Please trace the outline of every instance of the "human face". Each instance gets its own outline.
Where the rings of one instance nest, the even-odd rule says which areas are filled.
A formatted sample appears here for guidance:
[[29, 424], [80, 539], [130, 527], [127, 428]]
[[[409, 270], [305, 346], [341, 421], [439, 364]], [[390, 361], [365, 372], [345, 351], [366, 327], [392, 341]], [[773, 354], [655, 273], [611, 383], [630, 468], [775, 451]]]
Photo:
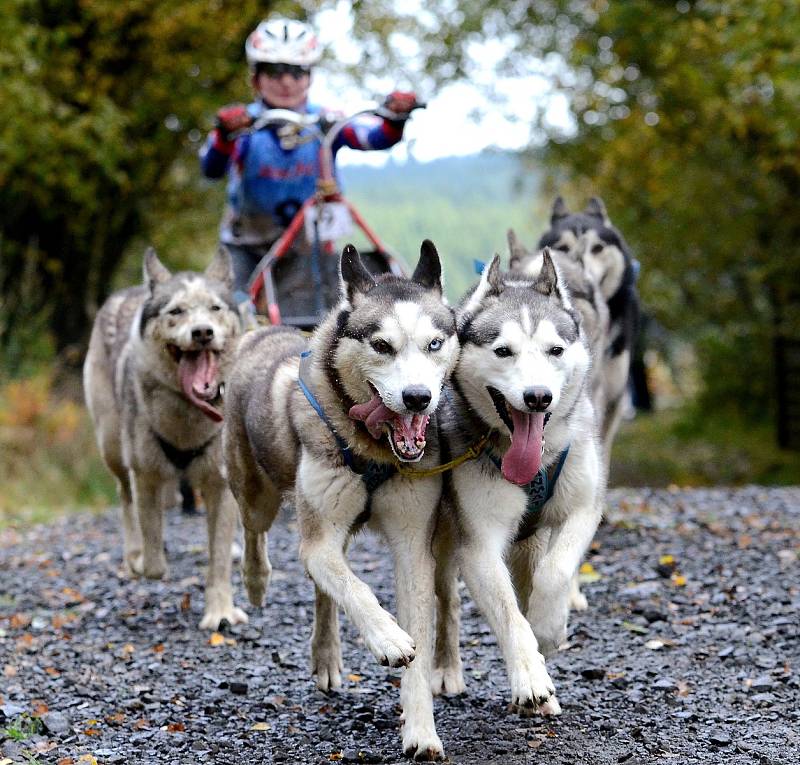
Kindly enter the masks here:
[[253, 86], [262, 99], [271, 107], [295, 110], [299, 110], [306, 102], [310, 85], [310, 73], [303, 72], [296, 76], [297, 72], [286, 71], [278, 73], [270, 72], [261, 70], [253, 78]]

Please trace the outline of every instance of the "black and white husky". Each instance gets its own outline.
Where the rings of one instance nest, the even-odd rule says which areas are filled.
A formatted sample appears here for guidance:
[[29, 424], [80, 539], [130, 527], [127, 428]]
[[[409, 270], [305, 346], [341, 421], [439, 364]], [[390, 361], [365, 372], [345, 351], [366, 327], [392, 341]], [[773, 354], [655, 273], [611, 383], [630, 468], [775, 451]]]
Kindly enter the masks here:
[[[309, 343], [299, 332], [281, 327], [256, 330], [243, 339], [226, 391], [224, 449], [230, 484], [239, 504], [245, 535], [243, 577], [250, 601], [260, 605], [270, 576], [266, 536], [285, 494], [293, 492], [300, 534], [300, 555], [316, 587], [315, 623], [311, 643], [312, 665], [320, 690], [340, 687], [342, 666], [337, 610], [341, 606], [377, 660], [383, 665], [406, 666], [401, 685], [404, 751], [420, 760], [443, 757], [442, 744], [435, 730], [430, 689], [434, 626], [434, 571], [432, 536], [441, 493], [441, 476], [427, 471], [440, 463], [435, 415], [443, 387], [458, 357], [454, 311], [443, 301], [440, 259], [431, 242], [425, 242], [411, 280], [386, 275], [375, 278], [365, 269], [354, 247], [348, 246], [341, 257], [341, 302], [315, 331]], [[385, 536], [394, 559], [398, 622], [382, 607], [369, 587], [353, 573], [344, 554], [350, 537], [365, 523]]]
[[593, 409], [588, 390], [590, 357], [579, 318], [548, 251], [543, 251], [536, 277], [501, 273], [498, 255], [484, 271], [480, 282], [456, 309], [461, 352], [440, 417], [444, 461], [473, 450], [482, 451], [477, 459], [464, 461], [446, 475], [444, 499], [435, 541], [437, 566], [436, 589], [438, 609], [433, 692], [457, 693], [464, 688], [458, 645], [459, 602], [456, 585], [459, 570], [474, 600], [496, 634], [508, 668], [513, 704], [551, 714], [561, 711], [542, 656], [554, 651], [565, 640], [572, 577], [596, 530], [601, 514], [602, 475]]
[[627, 386], [639, 314], [639, 302], [636, 286], [636, 263], [621, 233], [611, 223], [604, 204], [598, 197], [592, 197], [583, 212], [570, 212], [562, 198], [558, 196], [553, 205], [550, 229], [540, 237], [539, 248], [547, 247], [579, 258], [593, 280], [597, 283], [608, 308], [608, 330], [598, 376], [602, 379], [602, 407], [597, 410], [606, 476], [608, 472], [612, 444], [627, 402]]

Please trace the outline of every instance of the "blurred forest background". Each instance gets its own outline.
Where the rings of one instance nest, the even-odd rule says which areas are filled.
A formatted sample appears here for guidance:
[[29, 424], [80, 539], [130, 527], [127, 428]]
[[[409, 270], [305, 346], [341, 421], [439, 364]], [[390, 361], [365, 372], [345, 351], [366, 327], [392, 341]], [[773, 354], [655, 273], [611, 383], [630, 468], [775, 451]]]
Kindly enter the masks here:
[[[544, 98], [531, 126], [531, 147], [518, 155], [501, 153], [380, 168], [343, 168], [344, 185], [371, 225], [402, 255], [413, 257], [423, 236], [434, 239], [447, 261], [448, 286], [454, 298], [473, 279], [472, 262], [504, 247], [505, 230], [513, 225], [530, 245], [539, 238], [556, 192], [577, 208], [592, 194], [600, 195], [643, 266], [639, 286], [648, 319], [646, 359], [657, 410], [627, 422], [617, 442], [611, 480], [621, 484], [800, 483], [799, 452], [778, 448], [777, 357], [788, 365], [800, 346], [800, 9], [794, 0], [690, 1], [614, 0], [428, 0], [423, 11], [413, 2], [355, 0], [353, 37], [364, 47], [359, 64], [337, 68], [357, 81], [402, 71], [425, 97], [451, 82], [472, 78], [483, 45], [502, 49], [497, 75], [522, 76], [546, 69], [552, 81], [550, 97], [565, 99], [572, 120], [569, 128], [548, 123]], [[93, 314], [111, 289], [139, 281], [142, 249], [151, 241], [172, 267], [202, 267], [213, 253], [223, 190], [201, 180], [195, 155], [220, 104], [248, 98], [242, 48], [247, 33], [270, 12], [309, 19], [327, 5], [239, 0], [6, 0], [0, 19], [0, 316], [0, 523], [45, 518], [57, 508], [102, 506], [114, 501], [113, 486], [98, 458], [76, 380]]]

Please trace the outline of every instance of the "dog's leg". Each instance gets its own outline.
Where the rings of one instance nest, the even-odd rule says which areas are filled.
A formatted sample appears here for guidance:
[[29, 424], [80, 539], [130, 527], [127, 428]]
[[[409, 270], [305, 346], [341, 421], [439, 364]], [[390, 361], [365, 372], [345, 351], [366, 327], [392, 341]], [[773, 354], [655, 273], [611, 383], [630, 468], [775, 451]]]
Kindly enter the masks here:
[[559, 645], [566, 640], [571, 588], [572, 581], [579, 564], [592, 539], [600, 519], [600, 512], [594, 501], [583, 505], [574, 506], [563, 523], [552, 528], [548, 547], [543, 556], [538, 562], [532, 563], [533, 569], [532, 584], [527, 610], [528, 619], [536, 635], [543, 652], [548, 655], [557, 651]]
[[[236, 525], [236, 510], [235, 501], [221, 475], [206, 472], [200, 480], [200, 486], [206, 508], [208, 536], [209, 560], [206, 586], [204, 614], [199, 628], [217, 630], [224, 619], [230, 624], [247, 623], [248, 617], [242, 610], [234, 606], [233, 601], [231, 579], [231, 551]], [[193, 475], [192, 481], [198, 482]]]
[[458, 590], [458, 569], [452, 544], [448, 540], [452, 539], [452, 533], [445, 530], [437, 527], [435, 549], [436, 636], [431, 688], [434, 694], [460, 694], [466, 691], [463, 675], [459, 646], [460, 616], [460, 596]]
[[129, 475], [122, 469], [117, 475], [117, 485], [121, 504], [123, 535], [123, 565], [128, 576], [136, 576], [141, 574], [141, 568], [137, 572], [135, 568], [137, 561], [141, 567], [142, 546], [142, 535], [139, 522], [134, 504]]
[[316, 676], [317, 688], [325, 692], [340, 688], [342, 684], [341, 676], [343, 668], [339, 631], [338, 610], [335, 601], [315, 584], [315, 615], [313, 631], [311, 642], [311, 662], [312, 674]]
[[519, 610], [509, 572], [503, 557], [506, 536], [503, 529], [482, 529], [480, 545], [472, 541], [475, 537], [471, 534], [461, 550], [462, 574], [473, 598], [493, 629], [506, 662], [512, 693], [512, 701], [524, 714], [534, 711], [546, 705], [553, 710], [557, 709], [554, 686], [545, 667], [545, 663], [530, 625]]
[[133, 501], [137, 512], [142, 538], [142, 554], [132, 562], [132, 567], [135, 572], [148, 578], [159, 579], [167, 575], [167, 565], [164, 550], [163, 534], [162, 477], [131, 470], [130, 477]]
[[261, 607], [269, 584], [272, 569], [268, 555], [268, 542], [267, 533], [280, 509], [281, 493], [254, 459], [250, 442], [242, 425], [232, 417], [223, 431], [223, 447], [230, 486], [237, 501], [244, 531], [244, 548], [241, 564], [243, 581], [249, 600], [254, 606]]
[[393, 553], [395, 565], [395, 582], [398, 622], [414, 639], [416, 647], [416, 658], [403, 674], [401, 682], [401, 704], [403, 711], [402, 745], [405, 754], [418, 761], [435, 761], [444, 757], [443, 746], [435, 727], [431, 686], [433, 645], [434, 641], [435, 597], [434, 588], [435, 568], [431, 540], [435, 503], [428, 505], [424, 500], [423, 487], [419, 487], [422, 491], [415, 492], [410, 499], [393, 500], [391, 507], [381, 508], [379, 523]]
[[298, 515], [300, 535], [300, 556], [308, 572], [318, 587], [340, 605], [363, 637], [368, 648], [381, 664], [395, 667], [408, 665], [414, 658], [414, 644], [412, 639], [380, 605], [371, 588], [353, 573], [344, 555], [345, 544], [354, 523], [365, 507], [366, 495], [361, 481], [346, 468], [330, 468], [327, 463], [309, 456], [304, 450], [299, 466], [295, 505]]

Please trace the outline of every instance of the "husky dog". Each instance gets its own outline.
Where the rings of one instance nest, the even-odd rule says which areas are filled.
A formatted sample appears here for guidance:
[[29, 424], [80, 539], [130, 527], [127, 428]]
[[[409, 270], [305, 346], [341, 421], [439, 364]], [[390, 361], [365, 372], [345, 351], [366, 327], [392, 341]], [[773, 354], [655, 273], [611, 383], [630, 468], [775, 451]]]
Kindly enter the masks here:
[[466, 453], [488, 437], [489, 445], [476, 460], [464, 461], [445, 477], [444, 500], [435, 539], [438, 614], [433, 692], [456, 693], [464, 688], [458, 645], [459, 607], [456, 580], [459, 569], [472, 596], [494, 630], [507, 665], [514, 703], [523, 709], [555, 714], [561, 711], [542, 656], [554, 652], [565, 639], [571, 579], [599, 524], [602, 476], [591, 400], [588, 394], [590, 359], [578, 314], [562, 284], [549, 252], [545, 249], [538, 274], [533, 279], [518, 273], [501, 274], [498, 255], [484, 271], [479, 283], [457, 308], [458, 334], [462, 350], [441, 415], [443, 460]]
[[[579, 312], [581, 319], [581, 331], [589, 347], [591, 359], [590, 378], [590, 392], [596, 416], [604, 410], [605, 395], [603, 385], [602, 365], [604, 360], [609, 328], [609, 310], [594, 272], [587, 269], [585, 264], [588, 241], [582, 237], [576, 247], [567, 252], [556, 250], [549, 251], [573, 305]], [[514, 231], [508, 230], [508, 240], [510, 255], [510, 270], [527, 276], [532, 279], [538, 275], [542, 265], [542, 254], [529, 252], [519, 241]]]
[[[226, 389], [224, 451], [231, 486], [239, 504], [244, 530], [243, 578], [251, 603], [260, 605], [270, 577], [266, 535], [278, 511], [283, 495], [292, 491], [299, 522], [301, 558], [316, 587], [315, 623], [311, 642], [312, 669], [323, 692], [340, 687], [342, 667], [337, 608], [341, 606], [381, 665], [408, 666], [401, 683], [404, 751], [420, 760], [442, 757], [442, 744], [435, 729], [430, 688], [434, 608], [432, 534], [441, 492], [441, 476], [427, 473], [439, 460], [435, 414], [443, 385], [456, 361], [458, 349], [453, 310], [443, 301], [440, 259], [432, 243], [425, 241], [411, 280], [389, 275], [371, 276], [350, 244], [341, 255], [341, 301], [315, 331], [308, 345], [301, 332], [283, 327], [263, 328], [244, 337]], [[394, 557], [398, 624], [349, 566], [344, 554], [350, 537], [365, 523], [384, 534]]]
[[109, 297], [96, 316], [84, 369], [84, 390], [102, 456], [117, 481], [123, 516], [124, 564], [128, 574], [157, 578], [166, 576], [162, 521], [166, 492], [173, 496], [179, 478], [185, 477], [202, 492], [207, 511], [209, 555], [205, 609], [200, 628], [217, 629], [223, 619], [232, 624], [248, 621], [244, 612], [233, 605], [231, 585], [231, 548], [236, 522], [236, 508], [221, 467], [221, 387], [241, 331], [239, 314], [232, 298], [232, 272], [229, 255], [221, 251], [203, 274], [186, 272], [171, 274], [150, 248], [144, 258], [144, 285], [120, 291]]
[[639, 314], [635, 262], [623, 237], [610, 221], [604, 203], [597, 197], [591, 198], [583, 212], [570, 213], [562, 198], [558, 196], [552, 209], [550, 229], [541, 236], [538, 246], [572, 254], [578, 251], [588, 273], [594, 277], [608, 306], [609, 314], [609, 329], [604, 345], [605, 349], [599, 372], [602, 383], [602, 408], [597, 408], [606, 477], [609, 469], [612, 443], [624, 411], [629, 373]]

